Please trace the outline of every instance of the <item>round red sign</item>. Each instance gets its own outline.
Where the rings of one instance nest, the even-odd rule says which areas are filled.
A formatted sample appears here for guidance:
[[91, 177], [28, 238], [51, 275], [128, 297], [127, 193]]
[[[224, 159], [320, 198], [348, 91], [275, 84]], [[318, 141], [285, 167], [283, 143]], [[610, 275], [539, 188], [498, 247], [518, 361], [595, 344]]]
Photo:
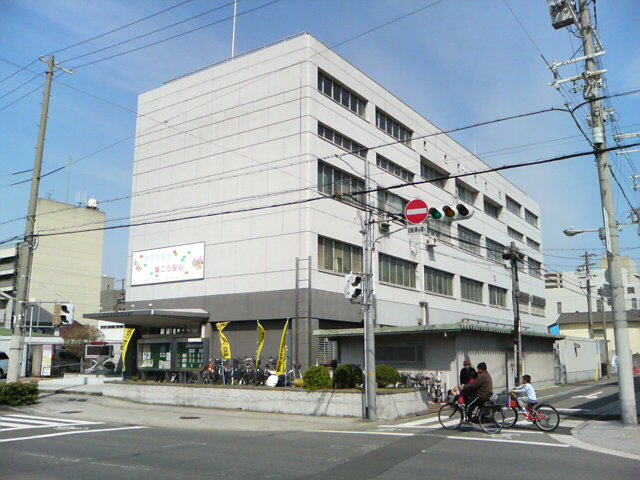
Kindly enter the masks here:
[[405, 215], [408, 222], [415, 225], [423, 223], [426, 219], [428, 215], [428, 207], [425, 201], [418, 199], [416, 199], [409, 202], [406, 207], [405, 211]]

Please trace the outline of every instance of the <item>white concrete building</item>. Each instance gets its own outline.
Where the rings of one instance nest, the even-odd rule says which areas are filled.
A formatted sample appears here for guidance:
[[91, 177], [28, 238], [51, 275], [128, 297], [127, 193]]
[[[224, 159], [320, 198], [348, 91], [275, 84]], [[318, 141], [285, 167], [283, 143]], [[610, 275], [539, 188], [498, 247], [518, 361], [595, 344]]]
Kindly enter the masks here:
[[[558, 272], [549, 273], [545, 275], [547, 302], [547, 317], [549, 324], [555, 323], [561, 313], [588, 312], [588, 306], [586, 288], [586, 273], [582, 268], [580, 271]], [[625, 310], [638, 310], [638, 304], [640, 300], [640, 280], [637, 276], [637, 267], [633, 259], [629, 257], [621, 257], [621, 268], [625, 302]], [[605, 287], [605, 302], [601, 301], [598, 291], [608, 284], [606, 275], [607, 267], [607, 258], [602, 258], [599, 265], [595, 265], [590, 269], [592, 311], [597, 313], [603, 310], [607, 312], [612, 310], [609, 300], [609, 289]]]
[[[363, 190], [365, 161], [370, 163], [372, 182], [382, 187], [487, 169], [487, 165], [379, 84], [306, 33], [178, 78], [140, 96], [133, 176], [131, 214], [134, 221], [163, 221], [130, 228], [127, 303], [143, 308], [201, 308], [209, 312], [211, 321], [230, 321], [229, 336], [236, 355], [251, 355], [255, 348], [255, 319], [278, 321], [280, 329], [285, 318], [296, 317], [296, 291], [299, 304], [291, 351], [304, 365], [317, 362], [319, 345], [312, 343], [310, 329], [355, 326], [361, 321], [359, 306], [350, 304], [343, 296], [345, 273], [362, 270], [361, 199], [346, 195], [341, 201], [330, 196]], [[383, 191], [371, 196], [380, 220], [402, 212], [407, 201], [418, 197], [435, 206], [463, 201], [477, 210], [471, 219], [453, 224], [429, 222], [437, 246], [420, 250], [399, 221], [391, 222], [389, 233], [376, 229], [375, 271], [378, 324], [404, 326], [472, 321], [512, 325], [511, 279], [501, 257], [503, 247], [513, 241], [526, 255], [521, 279], [522, 319], [526, 327], [543, 331], [546, 326], [540, 212], [537, 203], [496, 172]], [[181, 259], [194, 255], [187, 266], [170, 261], [178, 252]], [[312, 259], [310, 266], [295, 259]]]

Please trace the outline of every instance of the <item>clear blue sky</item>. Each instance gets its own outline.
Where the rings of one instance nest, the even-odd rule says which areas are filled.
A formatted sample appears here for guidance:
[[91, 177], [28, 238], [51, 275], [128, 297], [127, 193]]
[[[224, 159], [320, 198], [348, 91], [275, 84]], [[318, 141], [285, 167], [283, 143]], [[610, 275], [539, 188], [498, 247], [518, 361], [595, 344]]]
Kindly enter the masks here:
[[[337, 47], [336, 51], [444, 130], [509, 115], [562, 105], [566, 100], [548, 84], [552, 79], [537, 49], [549, 60], [567, 60], [578, 47], [578, 40], [565, 30], [552, 29], [545, 0], [446, 0], [413, 16]], [[226, 21], [179, 38], [99, 63], [75, 69], [73, 76], [59, 75], [61, 81], [125, 107], [116, 107], [54, 82], [44, 159], [45, 173], [120, 141], [117, 145], [74, 163], [70, 173], [64, 170], [43, 179], [40, 194], [64, 202], [69, 181], [69, 201], [81, 191], [102, 201], [130, 194], [133, 148], [135, 129], [137, 96], [172, 78], [225, 59], [230, 55], [231, 21]], [[4, 61], [26, 66], [40, 55], [55, 51], [184, 1], [64, 0], [1, 0], [0, 9], [0, 80], [18, 70]], [[505, 175], [541, 204], [546, 269], [568, 270], [576, 267], [581, 250], [604, 251], [593, 233], [567, 239], [561, 232], [567, 227], [597, 228], [601, 223], [597, 173], [592, 157], [518, 170]], [[241, 53], [306, 30], [330, 46], [433, 2], [428, 1], [284, 0], [238, 18], [236, 53]], [[35, 75], [25, 70], [0, 84], [0, 118], [0, 206], [0, 223], [25, 215], [30, 184], [7, 188], [8, 183], [29, 178], [25, 175], [5, 175], [32, 168], [42, 96], [41, 89], [3, 110], [6, 105], [39, 86], [39, 78], [8, 94]], [[490, 165], [498, 165], [588, 150], [588, 146], [567, 114], [553, 113], [470, 130], [454, 137]], [[640, 3], [636, 0], [597, 2], [600, 35], [607, 52], [604, 61], [611, 94], [640, 87]], [[73, 61], [68, 59], [117, 43], [229, 3], [225, 1], [192, 0], [184, 5], [97, 40], [58, 53], [56, 59], [68, 68], [183, 32], [232, 15], [232, 5], [125, 45]], [[104, 273], [121, 279], [126, 274], [127, 229], [107, 232]], [[640, 94], [612, 100], [625, 131], [640, 131]], [[638, 207], [640, 195], [631, 189], [632, 167], [640, 170], [639, 153], [630, 162], [613, 156], [614, 169], [634, 207]], [[638, 259], [640, 243], [636, 228], [626, 228], [621, 237], [622, 252]], [[102, 203], [109, 220], [129, 217], [129, 201]], [[24, 231], [24, 220], [0, 225], [0, 241]], [[619, 220], [625, 222], [629, 207], [617, 187], [615, 196]], [[239, 13], [269, 2], [265, 0], [245, 0], [238, 2]], [[41, 73], [45, 65], [38, 61], [28, 68]], [[531, 40], [508, 9], [508, 5], [516, 12]], [[575, 68], [566, 68], [564, 76], [575, 75]]]

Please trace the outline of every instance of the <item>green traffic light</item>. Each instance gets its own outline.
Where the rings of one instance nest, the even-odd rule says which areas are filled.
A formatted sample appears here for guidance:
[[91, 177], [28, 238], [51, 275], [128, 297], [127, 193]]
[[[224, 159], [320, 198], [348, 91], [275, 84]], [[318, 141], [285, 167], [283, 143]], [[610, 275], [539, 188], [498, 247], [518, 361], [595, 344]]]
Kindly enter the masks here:
[[429, 208], [429, 213], [432, 218], [436, 220], [440, 220], [442, 217], [442, 216], [441, 212], [437, 209], [435, 208], [431, 208], [430, 210]]

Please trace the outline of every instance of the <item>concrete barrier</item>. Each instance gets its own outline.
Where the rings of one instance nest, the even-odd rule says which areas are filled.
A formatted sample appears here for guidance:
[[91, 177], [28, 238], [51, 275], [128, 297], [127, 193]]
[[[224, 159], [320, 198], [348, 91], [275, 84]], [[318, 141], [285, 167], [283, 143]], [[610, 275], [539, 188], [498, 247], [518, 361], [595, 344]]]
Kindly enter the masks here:
[[[332, 390], [308, 392], [296, 389], [241, 387], [227, 387], [150, 383], [133, 383], [109, 382], [104, 384], [103, 395], [142, 403], [253, 411], [262, 412], [341, 417], [362, 417], [362, 406], [363, 394], [359, 392], [347, 392]], [[387, 391], [377, 396], [378, 417], [382, 420], [392, 420], [406, 416], [426, 414], [428, 410], [427, 392], [423, 390], [403, 390]]]

